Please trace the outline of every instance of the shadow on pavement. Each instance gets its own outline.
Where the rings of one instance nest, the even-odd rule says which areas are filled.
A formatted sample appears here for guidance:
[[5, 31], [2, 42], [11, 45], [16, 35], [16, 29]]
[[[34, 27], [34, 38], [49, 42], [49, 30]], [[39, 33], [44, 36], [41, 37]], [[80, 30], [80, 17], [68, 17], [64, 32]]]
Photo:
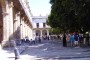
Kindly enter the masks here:
[[82, 47], [76, 48], [72, 47], [74, 48], [70, 47], [63, 47], [61, 41], [43, 41], [42, 43], [30, 46], [28, 46], [28, 48], [22, 53], [22, 57], [23, 55], [27, 55], [31, 57], [37, 58], [48, 59], [53, 59], [51, 58], [56, 59], [66, 59], [79, 58], [88, 58], [89, 57], [90, 59], [90, 51], [89, 53], [90, 49], [90, 48], [86, 47]]

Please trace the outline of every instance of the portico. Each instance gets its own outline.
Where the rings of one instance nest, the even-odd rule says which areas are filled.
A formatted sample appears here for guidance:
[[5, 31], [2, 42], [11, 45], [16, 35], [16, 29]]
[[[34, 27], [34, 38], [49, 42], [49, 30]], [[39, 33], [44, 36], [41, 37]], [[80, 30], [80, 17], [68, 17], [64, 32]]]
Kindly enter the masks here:
[[47, 37], [49, 37], [49, 32], [50, 26], [49, 26], [46, 24], [47, 16], [34, 16], [32, 17], [33, 23], [33, 38], [36, 38], [34, 37], [39, 36], [43, 39]]
[[[30, 13], [31, 13], [29, 8], [27, 7], [30, 5], [28, 5], [26, 0], [0, 0], [0, 44], [3, 46], [10, 46], [10, 41], [13, 40], [22, 39], [26, 37], [27, 36], [30, 38], [32, 38], [32, 25], [30, 17]], [[25, 8], [27, 9], [24, 9]]]

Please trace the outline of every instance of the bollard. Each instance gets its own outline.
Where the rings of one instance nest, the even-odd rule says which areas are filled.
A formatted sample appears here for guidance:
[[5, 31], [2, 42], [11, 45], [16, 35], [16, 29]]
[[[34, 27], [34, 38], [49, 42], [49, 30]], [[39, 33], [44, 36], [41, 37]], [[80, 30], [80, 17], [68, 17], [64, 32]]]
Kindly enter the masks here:
[[20, 57], [19, 50], [15, 47], [14, 51], [15, 55], [15, 59], [19, 59]]

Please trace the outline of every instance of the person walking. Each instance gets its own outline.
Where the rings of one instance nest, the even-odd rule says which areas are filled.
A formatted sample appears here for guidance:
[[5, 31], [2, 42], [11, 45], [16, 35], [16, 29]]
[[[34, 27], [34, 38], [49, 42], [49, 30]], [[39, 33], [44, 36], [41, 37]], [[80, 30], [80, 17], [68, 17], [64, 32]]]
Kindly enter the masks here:
[[75, 43], [75, 47], [78, 47], [78, 43], [79, 39], [78, 34], [76, 34], [74, 35]]
[[39, 43], [41, 43], [41, 39], [39, 34], [38, 41], [39, 39]]
[[63, 39], [63, 47], [66, 47], [67, 45], [66, 38], [66, 34], [64, 32]]
[[72, 34], [70, 35], [70, 39], [71, 47], [75, 46], [74, 45], [74, 40], [75, 42], [74, 35]]
[[82, 46], [83, 44], [83, 38], [84, 40], [83, 35], [80, 34], [79, 37], [79, 45]]
[[89, 47], [90, 44], [89, 43], [89, 34], [86, 34], [86, 43]]

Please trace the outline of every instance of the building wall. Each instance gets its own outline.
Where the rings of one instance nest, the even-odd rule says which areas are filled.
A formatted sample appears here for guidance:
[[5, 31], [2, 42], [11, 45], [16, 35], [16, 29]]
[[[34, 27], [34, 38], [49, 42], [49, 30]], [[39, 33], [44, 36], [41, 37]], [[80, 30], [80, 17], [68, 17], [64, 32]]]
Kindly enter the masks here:
[[[49, 36], [49, 32], [50, 26], [47, 25], [47, 23], [45, 27], [43, 27], [43, 23], [46, 23], [47, 17], [45, 16], [34, 16], [32, 17], [33, 27], [33, 38], [34, 40], [36, 36], [40, 36], [43, 40], [43, 36], [44, 38], [48, 36]], [[37, 23], [39, 23], [39, 27], [37, 27]]]
[[[43, 23], [46, 23], [47, 17], [45, 16], [34, 16], [33, 18], [32, 16], [33, 22], [33, 28], [37, 28], [36, 23], [39, 23], [39, 28], [43, 28]], [[51, 27], [46, 24], [46, 28], [50, 28]]]
[[3, 31], [3, 23], [2, 14], [2, 10], [1, 1], [0, 4], [0, 44], [1, 42], [3, 38], [2, 39], [3, 33], [2, 34]]
[[[3, 32], [1, 33], [0, 34], [1, 35], [3, 36], [0, 36], [0, 39], [1, 43], [0, 43], [2, 46], [3, 47], [9, 46], [13, 46], [13, 45], [12, 41], [24, 39], [27, 35], [30, 39], [32, 36], [32, 28], [31, 17], [29, 17], [30, 13], [30, 11], [28, 10], [30, 10], [28, 6], [30, 5], [27, 4], [27, 0], [16, 0], [18, 1], [14, 0], [0, 0], [0, 23], [2, 22], [2, 24], [0, 24], [0, 28], [0, 32]], [[24, 9], [25, 8], [27, 9]]]

